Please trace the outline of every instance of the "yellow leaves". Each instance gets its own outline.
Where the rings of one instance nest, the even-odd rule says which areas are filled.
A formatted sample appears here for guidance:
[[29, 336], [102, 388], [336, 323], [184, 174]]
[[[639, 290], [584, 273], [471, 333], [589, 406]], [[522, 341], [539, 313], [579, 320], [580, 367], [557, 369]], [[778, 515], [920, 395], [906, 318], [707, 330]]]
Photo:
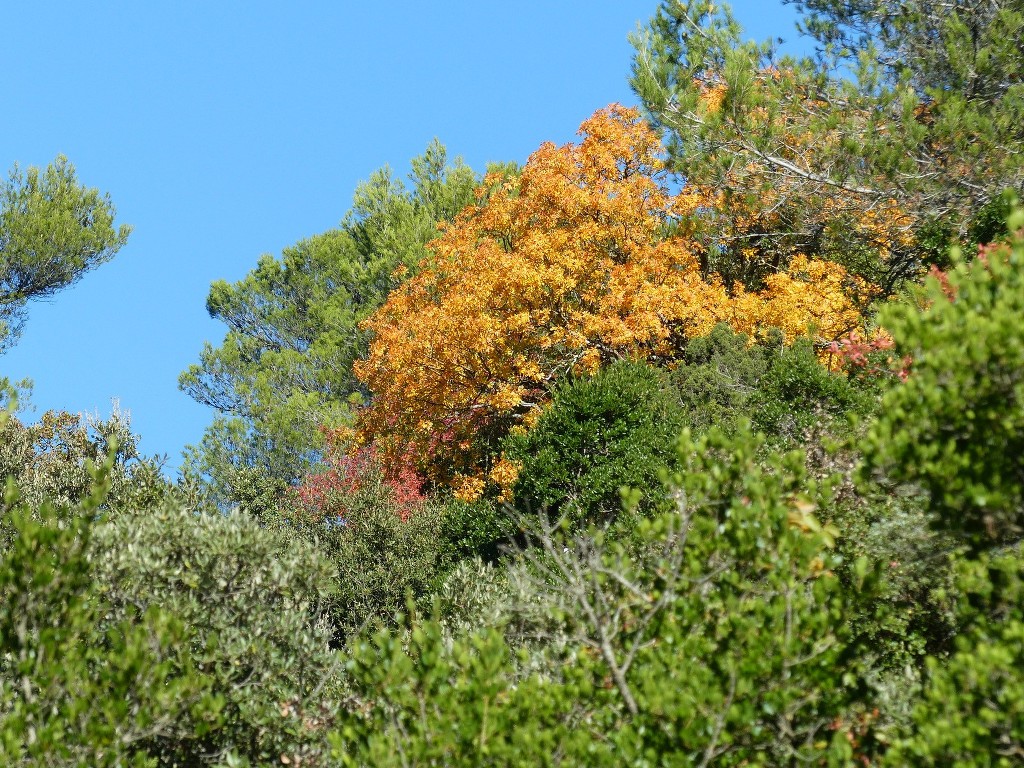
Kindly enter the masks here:
[[470, 503], [477, 500], [481, 497], [486, 486], [486, 481], [478, 475], [470, 476], [456, 475], [452, 483], [455, 498], [466, 503]]
[[579, 358], [573, 368], [573, 372], [577, 375], [592, 375], [600, 369], [601, 363], [601, 355], [598, 349], [593, 347], [586, 350]]
[[780, 329], [787, 344], [797, 337], [812, 332], [819, 345], [830, 342], [850, 332], [862, 323], [860, 308], [872, 296], [872, 290], [863, 280], [848, 274], [843, 267], [832, 262], [809, 259], [799, 254], [792, 261], [788, 270], [766, 279], [767, 287], [756, 295], [738, 290], [734, 300], [737, 311], [730, 323], [734, 329], [755, 337], [763, 336], [769, 329]]
[[522, 468], [522, 464], [503, 457], [496, 463], [488, 474], [488, 479], [500, 489], [499, 500], [506, 502], [512, 502], [513, 489]]
[[705, 114], [712, 114], [716, 113], [720, 110], [727, 92], [728, 88], [725, 83], [716, 83], [712, 84], [702, 84], [699, 100], [699, 107], [701, 112]]
[[511, 386], [506, 385], [500, 387], [497, 392], [487, 397], [487, 402], [496, 412], [508, 412], [519, 406], [522, 402], [523, 398], [517, 389]]
[[[488, 444], [518, 425], [529, 426], [538, 416], [553, 382], [568, 373], [589, 374], [616, 357], [671, 358], [680, 339], [706, 334], [721, 320], [754, 335], [779, 326], [789, 339], [813, 326], [825, 337], [850, 330], [857, 322], [856, 306], [847, 294], [862, 289], [837, 265], [794, 258], [792, 270], [771, 277], [761, 293], [730, 292], [717, 274], [704, 274], [701, 262], [706, 246], [693, 237], [692, 221], [706, 219], [711, 206], [722, 204], [721, 192], [689, 188], [671, 195], [661, 178], [661, 149], [657, 138], [634, 110], [614, 105], [596, 113], [581, 125], [582, 142], [559, 147], [545, 143], [532, 155], [517, 177], [486, 180], [489, 197], [463, 211], [430, 246], [434, 254], [364, 325], [375, 337], [367, 359], [356, 364], [356, 373], [375, 395], [357, 425], [364, 440], [385, 446], [394, 445], [420, 458], [420, 469], [431, 481], [451, 484], [461, 499], [475, 499], [489, 482], [510, 489], [511, 469], [500, 461], [486, 475]], [[677, 236], [663, 236], [675, 225]]]

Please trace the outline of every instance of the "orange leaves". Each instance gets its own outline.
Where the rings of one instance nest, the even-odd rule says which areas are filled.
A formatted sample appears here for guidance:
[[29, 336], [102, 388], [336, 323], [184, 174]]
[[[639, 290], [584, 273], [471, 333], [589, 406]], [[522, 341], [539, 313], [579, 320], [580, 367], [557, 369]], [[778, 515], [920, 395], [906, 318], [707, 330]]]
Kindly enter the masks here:
[[738, 291], [734, 300], [735, 312], [730, 322], [734, 329], [752, 336], [759, 336], [769, 329], [777, 328], [782, 331], [786, 343], [790, 343], [798, 336], [811, 332], [818, 343], [827, 343], [847, 334], [861, 325], [862, 321], [860, 309], [875, 293], [865, 281], [848, 274], [844, 268], [832, 262], [809, 259], [799, 254], [792, 261], [787, 271], [769, 276], [766, 289], [756, 295]]
[[[623, 357], [671, 357], [680, 337], [703, 335], [722, 319], [755, 333], [767, 325], [782, 327], [789, 337], [813, 323], [824, 333], [849, 331], [856, 310], [846, 294], [852, 286], [841, 267], [805, 260], [796, 264], [798, 271], [770, 278], [765, 293], [731, 296], [718, 276], [701, 274], [703, 245], [685, 233], [719, 200], [717, 194], [691, 188], [672, 196], [662, 178], [661, 144], [635, 111], [614, 105], [596, 113], [581, 126], [582, 142], [559, 147], [547, 143], [534, 152], [517, 178], [486, 180], [492, 190], [485, 203], [467, 208], [429, 245], [434, 255], [412, 279], [395, 291], [365, 326], [375, 334], [368, 358], [356, 365], [356, 373], [375, 395], [360, 421], [361, 436], [388, 451], [411, 452], [430, 480], [455, 483], [467, 499], [479, 492], [493, 444], [516, 424], [526, 423], [544, 402], [553, 380], [570, 372], [593, 372], [608, 360]], [[511, 470], [498, 464], [492, 481], [507, 484]]]

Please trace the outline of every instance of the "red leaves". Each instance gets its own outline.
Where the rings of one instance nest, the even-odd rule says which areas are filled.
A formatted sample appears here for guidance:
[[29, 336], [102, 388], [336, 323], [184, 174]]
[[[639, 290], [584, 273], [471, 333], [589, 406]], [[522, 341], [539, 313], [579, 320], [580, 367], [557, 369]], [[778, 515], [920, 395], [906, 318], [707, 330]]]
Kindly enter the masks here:
[[893, 338], [883, 331], [879, 331], [866, 340], [855, 330], [844, 337], [829, 344], [826, 349], [839, 362], [839, 366], [854, 370], [865, 376], [871, 377], [880, 376], [896, 376], [903, 382], [908, 378], [912, 360], [908, 355], [897, 361], [892, 354], [883, 354], [894, 348]]
[[357, 447], [350, 444], [342, 446], [333, 442], [326, 471], [309, 475], [294, 492], [294, 499], [303, 513], [315, 520], [335, 519], [344, 520], [348, 503], [358, 494], [369, 491], [380, 493], [394, 508], [397, 515], [405, 521], [425, 502], [421, 481], [408, 461], [391, 462], [385, 467], [374, 444]]

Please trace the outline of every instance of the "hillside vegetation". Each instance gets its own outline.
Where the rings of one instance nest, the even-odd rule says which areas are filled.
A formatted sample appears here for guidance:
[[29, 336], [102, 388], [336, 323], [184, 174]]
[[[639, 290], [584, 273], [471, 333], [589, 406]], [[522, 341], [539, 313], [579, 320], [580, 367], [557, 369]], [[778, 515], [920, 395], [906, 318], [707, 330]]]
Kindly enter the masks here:
[[[218, 412], [173, 483], [144, 455], [124, 416], [98, 421], [53, 411], [33, 425], [20, 417], [17, 388], [5, 382], [0, 461], [6, 480], [0, 524], [0, 764], [7, 766], [1012, 766], [1024, 764], [1024, 217], [1022, 193], [1024, 7], [1010, 0], [798, 2], [818, 56], [796, 60], [745, 39], [724, 4], [666, 0], [635, 40], [632, 82], [640, 108], [612, 104], [582, 121], [576, 141], [476, 173], [435, 143], [413, 162], [408, 186], [384, 169], [358, 188], [341, 226], [262, 259], [241, 282], [213, 284], [207, 307], [228, 329], [180, 378], [181, 389]], [[79, 184], [65, 159], [15, 176], [0, 192], [0, 345], [14, 342], [30, 299], [53, 293], [114, 254], [129, 232], [114, 228], [111, 202]]]

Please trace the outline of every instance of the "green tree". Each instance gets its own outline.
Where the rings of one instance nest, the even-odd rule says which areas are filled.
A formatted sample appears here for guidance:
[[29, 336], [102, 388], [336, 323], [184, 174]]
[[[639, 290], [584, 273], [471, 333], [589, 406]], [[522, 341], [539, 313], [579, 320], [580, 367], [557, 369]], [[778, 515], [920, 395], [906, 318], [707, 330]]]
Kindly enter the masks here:
[[654, 121], [666, 131], [674, 167], [689, 184], [725, 190], [736, 215], [715, 220], [712, 239], [734, 270], [769, 269], [794, 252], [824, 252], [888, 288], [914, 272], [922, 260], [942, 258], [950, 238], [967, 238], [973, 219], [997, 201], [1001, 189], [1022, 187], [1024, 167], [1019, 151], [1024, 101], [1019, 51], [1024, 41], [1024, 10], [1015, 1], [930, 3], [919, 0], [810, 0], [796, 5], [809, 11], [802, 26], [822, 45], [819, 57], [779, 57], [775, 44], [746, 42], [727, 5], [704, 0], [663, 3], [645, 31], [634, 38], [637, 49], [632, 83]]
[[209, 765], [231, 757], [263, 765], [282, 756], [301, 761], [321, 748], [320, 722], [336, 681], [327, 625], [317, 609], [332, 589], [328, 565], [307, 546], [240, 515], [203, 514], [186, 505], [188, 496], [162, 479], [156, 464], [139, 458], [126, 419], [116, 413], [109, 421], [85, 425], [79, 417], [51, 412], [29, 427], [4, 414], [0, 460], [8, 482], [0, 513], [0, 763], [21, 766]]
[[[1019, 54], [1024, 42], [1024, 8], [1018, 0], [957, 0], [941, 4], [919, 0], [863, 0], [853, 3], [838, 0], [784, 0], [806, 10], [802, 30], [817, 40], [820, 54], [834, 72], [863, 66], [862, 90], [870, 84], [878, 94], [891, 94], [909, 102], [912, 93], [919, 100], [913, 116], [895, 113], [903, 123], [894, 122], [896, 145], [884, 152], [877, 144], [871, 148], [891, 187], [903, 198], [914, 192], [934, 226], [940, 218], [951, 218], [955, 235], [970, 235], [968, 226], [979, 212], [997, 202], [1000, 190], [1022, 190], [1024, 166], [1016, 149], [1024, 135], [1020, 122], [1024, 112], [1024, 65]], [[917, 153], [908, 159], [896, 153], [916, 149]]]
[[310, 476], [281, 502], [278, 516], [266, 520], [285, 535], [309, 543], [334, 569], [334, 590], [324, 606], [333, 627], [335, 641], [341, 643], [369, 627], [393, 626], [395, 616], [405, 608], [407, 599], [424, 599], [446, 564], [444, 541], [441, 535], [441, 506], [421, 495], [417, 480], [408, 486], [385, 477], [380, 461], [368, 451], [353, 451], [337, 460], [333, 455], [328, 470]]
[[103, 506], [105, 510], [145, 509], [161, 499], [177, 494], [175, 488], [162, 476], [160, 462], [139, 454], [138, 435], [133, 434], [128, 414], [115, 409], [109, 419], [103, 420], [57, 411], [48, 411], [35, 423], [25, 423], [11, 414], [0, 427], [0, 474], [16, 486], [20, 498], [31, 507], [47, 503], [71, 507], [88, 494], [93, 484], [91, 467], [102, 463], [109, 457], [112, 463], [107, 478], [109, 488], [104, 497]]
[[176, 504], [167, 503], [113, 516], [95, 528], [89, 550], [91, 581], [104, 598], [105, 611], [96, 631], [114, 631], [120, 622], [133, 622], [137, 612], [157, 613], [184, 630], [179, 652], [165, 663], [169, 676], [186, 680], [193, 701], [200, 692], [204, 697], [189, 707], [179, 707], [172, 725], [137, 739], [137, 747], [169, 766], [221, 765], [228, 754], [248, 760], [252, 765], [285, 764], [281, 756], [300, 764], [317, 751], [323, 739], [322, 720], [329, 715], [337, 678], [327, 623], [319, 620], [322, 603], [333, 589], [329, 564], [307, 545], [261, 527], [245, 514], [197, 514]]
[[529, 432], [511, 436], [506, 442], [506, 457], [522, 465], [515, 488], [516, 504], [523, 513], [543, 511], [554, 517], [564, 516], [577, 525], [613, 521], [623, 511], [620, 490], [623, 486], [648, 487], [658, 484], [658, 475], [675, 458], [674, 444], [686, 418], [663, 372], [641, 362], [620, 361], [590, 377], [568, 382], [555, 389], [552, 403]]
[[[1010, 238], [988, 247], [970, 264], [954, 252], [952, 272], [929, 280], [914, 301], [893, 305], [881, 313], [881, 321], [892, 333], [897, 349], [912, 358], [907, 381], [892, 388], [883, 398], [879, 412], [864, 441], [864, 476], [877, 482], [895, 498], [920, 498], [931, 523], [948, 541], [942, 548], [952, 558], [904, 563], [895, 560], [891, 565], [932, 572], [919, 582], [936, 587], [934, 602], [953, 605], [947, 640], [925, 659], [919, 695], [888, 735], [887, 765], [938, 766], [1006, 766], [1019, 764], [1024, 751], [1024, 689], [1020, 684], [1024, 654], [1024, 619], [1020, 609], [1024, 578], [1020, 542], [1024, 532], [1024, 467], [1020, 459], [1024, 395], [1024, 339], [1019, 322], [1022, 306], [1021, 264], [1024, 259], [1024, 213], [1018, 210], [1009, 217]], [[917, 545], [924, 552], [932, 548], [921, 536]], [[890, 520], [907, 529], [906, 518]], [[899, 561], [912, 550], [904, 545]]]
[[872, 402], [870, 392], [859, 389], [844, 375], [829, 370], [822, 364], [809, 340], [797, 338], [791, 346], [784, 346], [780, 333], [755, 343], [745, 335], [732, 332], [728, 326], [720, 324], [708, 335], [687, 341], [680, 359], [670, 375], [686, 417], [686, 424], [699, 434], [714, 426], [730, 431], [742, 418], [751, 421], [755, 428], [775, 440], [793, 445], [806, 444], [805, 430], [832, 424], [848, 413], [868, 410]]
[[199, 362], [180, 375], [180, 388], [197, 400], [219, 412], [200, 444], [192, 447], [188, 461], [193, 470], [211, 480], [222, 502], [236, 502], [247, 493], [241, 486], [256, 475], [286, 484], [297, 481], [321, 455], [325, 443], [320, 429], [339, 426], [350, 418], [352, 402], [367, 394], [352, 374], [352, 362], [364, 354], [369, 340], [360, 325], [401, 279], [398, 268], [413, 269], [428, 253], [423, 245], [437, 235], [437, 222], [449, 220], [473, 199], [479, 178], [459, 160], [449, 165], [445, 150], [436, 140], [413, 162], [409, 188], [387, 168], [377, 171], [355, 191], [353, 206], [338, 228], [286, 248], [279, 260], [265, 254], [253, 271], [238, 283], [215, 282], [206, 303], [211, 316], [226, 323], [228, 332], [221, 346], [206, 345]]
[[114, 226], [115, 211], [108, 196], [79, 184], [74, 166], [64, 157], [60, 156], [44, 169], [30, 167], [23, 173], [16, 165], [6, 181], [0, 184], [0, 350], [16, 342], [25, 321], [27, 302], [47, 298], [76, 282], [87, 272], [111, 259], [126, 241], [131, 229], [127, 225]]

